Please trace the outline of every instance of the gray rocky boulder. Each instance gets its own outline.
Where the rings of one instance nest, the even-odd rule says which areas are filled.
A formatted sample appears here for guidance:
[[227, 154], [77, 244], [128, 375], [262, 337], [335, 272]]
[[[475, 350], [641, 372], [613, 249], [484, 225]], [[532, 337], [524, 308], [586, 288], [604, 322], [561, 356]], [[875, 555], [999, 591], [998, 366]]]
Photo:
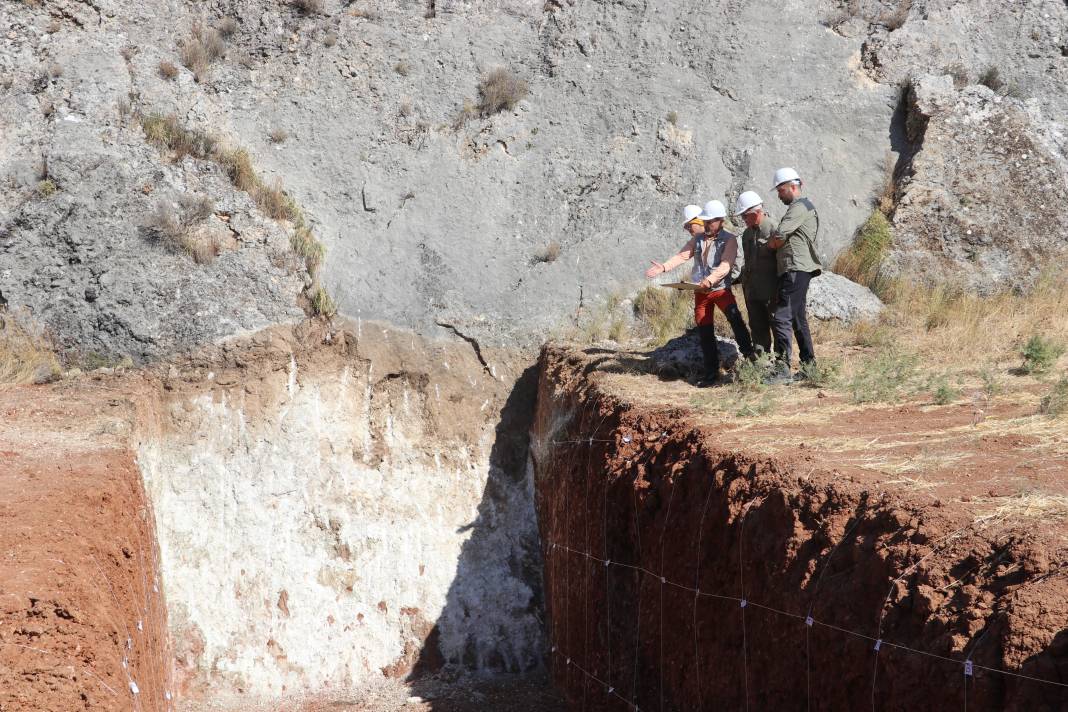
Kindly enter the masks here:
[[[653, 371], [662, 378], [671, 379], [695, 377], [704, 373], [704, 362], [697, 331], [693, 328], [680, 336], [672, 339], [649, 354]], [[721, 336], [717, 337], [721, 366], [730, 369], [739, 358], [737, 343], [731, 339]]]
[[935, 284], [955, 284], [981, 293], [1026, 287], [1050, 266], [1063, 265], [1068, 254], [1068, 139], [1063, 117], [1049, 118], [1041, 102], [1000, 95], [984, 85], [957, 90], [950, 75], [917, 77], [910, 83], [910, 111], [920, 147], [911, 160], [893, 216], [894, 242], [884, 268], [893, 276]]
[[876, 319], [884, 306], [880, 299], [869, 289], [842, 276], [825, 270], [821, 275], [811, 281], [808, 294], [807, 307], [809, 316], [824, 321], [836, 320], [848, 323], [859, 321], [870, 321]]

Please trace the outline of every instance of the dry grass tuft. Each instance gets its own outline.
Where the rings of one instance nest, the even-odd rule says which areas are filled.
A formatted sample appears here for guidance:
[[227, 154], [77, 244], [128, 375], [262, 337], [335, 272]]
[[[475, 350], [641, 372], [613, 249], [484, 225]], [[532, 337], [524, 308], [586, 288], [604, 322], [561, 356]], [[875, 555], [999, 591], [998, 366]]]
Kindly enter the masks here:
[[1068, 496], [1045, 493], [1037, 490], [1023, 492], [1006, 497], [990, 498], [989, 503], [998, 505], [993, 511], [976, 518], [976, 523], [986, 523], [992, 521], [999, 521], [1029, 519], [1041, 519], [1046, 521], [1061, 520], [1068, 518]]
[[171, 201], [160, 201], [145, 222], [145, 227], [154, 233], [159, 241], [170, 249], [190, 255], [197, 264], [207, 264], [213, 261], [222, 249], [214, 232], [198, 229], [205, 219], [214, 213], [214, 203], [207, 196], [187, 194], [180, 197], [177, 208]]
[[223, 38], [228, 39], [234, 35], [240, 27], [236, 19], [232, 17], [225, 17], [216, 25], [216, 29]]
[[268, 135], [272, 143], [279, 144], [283, 143], [288, 139], [289, 135], [285, 129], [279, 128], [273, 128]]
[[[895, 290], [876, 322], [862, 322], [849, 326], [817, 324], [817, 342], [836, 342], [884, 351], [894, 349], [916, 355], [923, 371], [961, 372], [974, 369], [983, 385], [989, 381], [991, 364], [1004, 363], [1020, 364], [1021, 354], [1032, 353], [1031, 363], [1049, 371], [1056, 367], [1056, 359], [1044, 349], [1039, 355], [1033, 342], [1028, 348], [1034, 334], [1043, 334], [1043, 343], [1060, 344], [1068, 342], [1068, 268], [1046, 272], [1028, 294], [1006, 292], [984, 296], [976, 295], [951, 285], [928, 287], [913, 285], [906, 290]], [[965, 354], [983, 354], [980, 363], [961, 361]]]
[[223, 33], [214, 28], [206, 27], [197, 22], [193, 26], [190, 36], [184, 40], [180, 48], [180, 57], [183, 65], [193, 72], [195, 80], [199, 82], [206, 78], [208, 69], [211, 63], [226, 55], [226, 45]]
[[337, 307], [334, 301], [323, 287], [319, 286], [314, 291], [311, 298], [311, 305], [314, 314], [325, 317], [333, 317], [337, 312]]
[[680, 335], [693, 325], [693, 301], [690, 293], [654, 286], [647, 286], [639, 292], [634, 301], [635, 316], [651, 331], [654, 344], [662, 345], [672, 338]]
[[165, 79], [172, 80], [176, 78], [179, 72], [178, 67], [170, 61], [165, 60], [160, 62], [159, 67], [158, 67], [160, 76]]
[[27, 314], [16, 313], [0, 308], [0, 385], [36, 384], [49, 382], [58, 378], [61, 371], [58, 359], [50, 339], [46, 335], [43, 328], [39, 327]]
[[534, 263], [550, 263], [555, 262], [558, 258], [561, 250], [561, 246], [555, 239], [536, 251], [533, 260]]
[[323, 5], [322, 0], [290, 0], [290, 4], [301, 13], [305, 15], [313, 15], [322, 13], [323, 9]]
[[500, 67], [491, 71], [481, 79], [478, 87], [480, 98], [478, 109], [482, 116], [489, 116], [505, 110], [511, 110], [523, 99], [529, 94], [529, 88], [528, 83], [506, 68]]

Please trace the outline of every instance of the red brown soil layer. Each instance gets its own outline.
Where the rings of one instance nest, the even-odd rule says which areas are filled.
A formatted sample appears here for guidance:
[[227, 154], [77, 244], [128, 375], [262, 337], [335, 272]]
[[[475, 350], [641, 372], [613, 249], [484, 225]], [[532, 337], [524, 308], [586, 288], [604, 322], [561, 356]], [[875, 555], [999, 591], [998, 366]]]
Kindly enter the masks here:
[[[1064, 521], [1020, 518], [1008, 511], [983, 518], [975, 505], [1001, 473], [981, 468], [987, 457], [995, 469], [1035, 458], [1035, 444], [954, 434], [964, 416], [950, 408], [932, 414], [921, 409], [853, 411], [808, 422], [779, 417], [748, 424], [700, 416], [690, 409], [664, 409], [664, 386], [647, 376], [628, 380], [602, 372], [605, 356], [549, 346], [543, 353], [532, 453], [545, 560], [546, 597], [554, 682], [575, 709], [719, 710], [723, 709], [1068, 710], [1068, 556]], [[830, 444], [836, 428], [847, 429], [836, 437], [870, 439], [912, 431], [884, 457], [909, 457], [908, 448], [946, 457], [929, 474], [939, 480], [939, 499], [860, 462], [864, 448], [800, 446], [798, 439]], [[1029, 482], [1059, 492], [1062, 469], [1048, 469], [1050, 453]], [[774, 456], [762, 456], [752, 444], [774, 442]], [[974, 676], [965, 677], [965, 659], [974, 662]]]
[[102, 399], [94, 406], [72, 404], [63, 390], [19, 388], [0, 392], [0, 525], [0, 680], [0, 711], [167, 710], [169, 655], [165, 647], [166, 616], [158, 585], [154, 528], [132, 452], [116, 444], [122, 428], [108, 411], [122, 410], [121, 402]]

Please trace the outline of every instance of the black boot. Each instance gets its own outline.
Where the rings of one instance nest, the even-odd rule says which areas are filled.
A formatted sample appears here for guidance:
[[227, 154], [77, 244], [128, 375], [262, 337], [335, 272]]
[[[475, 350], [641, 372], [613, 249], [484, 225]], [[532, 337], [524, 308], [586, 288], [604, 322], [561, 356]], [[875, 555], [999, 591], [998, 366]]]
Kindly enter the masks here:
[[697, 327], [704, 363], [705, 371], [704, 375], [697, 383], [698, 387], [708, 387], [716, 384], [719, 379], [719, 353], [718, 346], [713, 325], [701, 325]]

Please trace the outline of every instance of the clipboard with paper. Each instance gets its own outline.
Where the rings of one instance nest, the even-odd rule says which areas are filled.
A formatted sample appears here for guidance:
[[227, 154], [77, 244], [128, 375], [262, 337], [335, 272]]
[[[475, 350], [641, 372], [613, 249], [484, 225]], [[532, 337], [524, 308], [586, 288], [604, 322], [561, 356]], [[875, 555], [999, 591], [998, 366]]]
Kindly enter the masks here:
[[673, 282], [671, 283], [665, 283], [658, 286], [675, 289], [681, 291], [691, 291], [696, 292], [706, 290], [698, 284], [687, 282]]

